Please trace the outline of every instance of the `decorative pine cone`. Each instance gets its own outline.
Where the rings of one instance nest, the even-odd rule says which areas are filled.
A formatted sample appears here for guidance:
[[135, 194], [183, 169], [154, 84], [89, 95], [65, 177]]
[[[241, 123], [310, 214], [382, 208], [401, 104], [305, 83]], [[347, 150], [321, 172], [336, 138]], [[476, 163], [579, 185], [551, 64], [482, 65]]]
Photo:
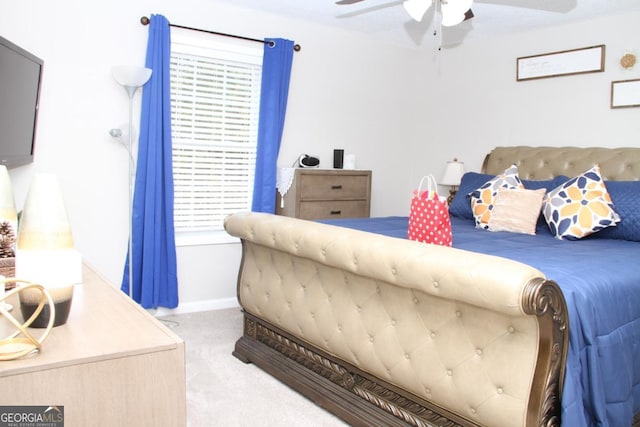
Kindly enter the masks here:
[[16, 239], [11, 224], [7, 221], [3, 221], [0, 225], [0, 258], [10, 258], [15, 256], [15, 245]]

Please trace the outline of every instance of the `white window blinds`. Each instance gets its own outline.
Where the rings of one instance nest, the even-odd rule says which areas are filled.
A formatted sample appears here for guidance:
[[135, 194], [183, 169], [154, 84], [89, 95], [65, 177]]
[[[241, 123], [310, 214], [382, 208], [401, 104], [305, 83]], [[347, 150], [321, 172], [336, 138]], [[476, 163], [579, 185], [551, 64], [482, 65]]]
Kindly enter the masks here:
[[255, 166], [261, 74], [261, 58], [238, 56], [237, 52], [206, 48], [174, 42], [172, 46], [171, 65], [171, 92], [174, 184], [175, 190], [174, 215], [176, 232], [203, 232], [223, 230], [223, 220], [228, 214], [243, 210], [250, 210]]

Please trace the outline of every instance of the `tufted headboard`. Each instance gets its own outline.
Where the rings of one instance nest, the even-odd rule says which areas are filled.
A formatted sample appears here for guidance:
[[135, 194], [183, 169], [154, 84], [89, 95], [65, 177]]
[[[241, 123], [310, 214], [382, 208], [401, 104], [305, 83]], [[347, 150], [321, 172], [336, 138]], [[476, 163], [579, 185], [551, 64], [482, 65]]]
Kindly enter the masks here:
[[573, 177], [587, 170], [597, 163], [605, 179], [618, 181], [627, 180], [640, 180], [640, 147], [613, 148], [591, 147], [536, 147], [515, 146], [511, 147], [496, 147], [485, 158], [482, 169], [485, 174], [499, 174], [514, 163], [518, 166], [519, 178], [540, 180], [549, 179], [559, 175]]

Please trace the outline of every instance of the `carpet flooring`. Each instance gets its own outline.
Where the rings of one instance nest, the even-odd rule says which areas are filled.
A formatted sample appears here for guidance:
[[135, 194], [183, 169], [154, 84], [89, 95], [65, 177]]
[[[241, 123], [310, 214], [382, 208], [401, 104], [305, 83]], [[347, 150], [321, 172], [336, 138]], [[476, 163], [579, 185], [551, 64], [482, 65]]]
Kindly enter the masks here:
[[267, 427], [273, 426], [320, 427], [343, 427], [347, 425], [339, 419], [253, 365], [243, 363], [231, 355], [235, 342], [242, 334], [242, 314], [239, 308], [172, 315], [159, 318], [185, 341], [186, 363], [187, 427], [238, 426]]
[[[238, 426], [265, 427], [285, 426], [306, 427], [343, 427], [347, 424], [251, 364], [245, 364], [231, 355], [235, 342], [242, 334], [242, 314], [239, 308], [167, 316], [159, 318], [186, 342], [187, 427], [234, 427]], [[640, 427], [640, 414], [634, 418], [633, 427]]]

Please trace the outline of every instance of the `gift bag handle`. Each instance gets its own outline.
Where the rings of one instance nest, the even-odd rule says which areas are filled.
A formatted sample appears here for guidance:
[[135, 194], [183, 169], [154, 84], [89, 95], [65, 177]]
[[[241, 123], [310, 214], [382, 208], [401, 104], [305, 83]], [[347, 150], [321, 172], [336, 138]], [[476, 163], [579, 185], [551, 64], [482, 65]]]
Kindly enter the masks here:
[[[427, 193], [427, 199], [433, 190], [434, 197], [438, 198], [437, 197], [438, 195], [437, 186], [437, 182], [435, 178], [432, 174], [430, 174], [422, 177], [417, 190], [418, 194], [418, 195], [422, 194], [422, 186], [424, 182], [425, 179], [427, 179], [427, 188], [426, 192]], [[433, 184], [433, 188], [432, 190], [432, 186]]]

